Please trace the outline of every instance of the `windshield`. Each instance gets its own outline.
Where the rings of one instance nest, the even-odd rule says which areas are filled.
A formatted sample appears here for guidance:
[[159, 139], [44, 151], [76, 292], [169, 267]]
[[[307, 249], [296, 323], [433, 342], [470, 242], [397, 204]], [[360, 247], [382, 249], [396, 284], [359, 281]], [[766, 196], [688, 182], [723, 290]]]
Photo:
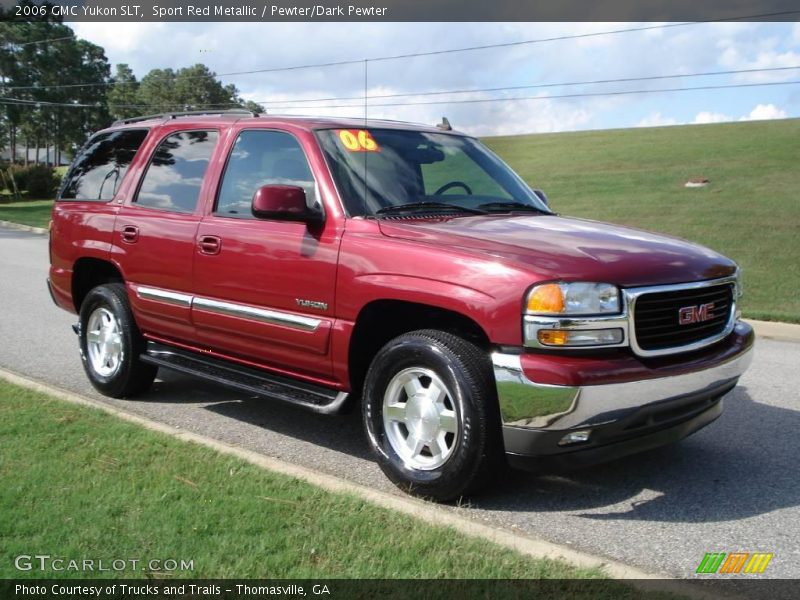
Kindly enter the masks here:
[[474, 139], [458, 135], [389, 129], [329, 129], [316, 132], [349, 216], [368, 216], [390, 213], [396, 210], [441, 210], [452, 206], [454, 210], [468, 209], [464, 213], [527, 210], [550, 213], [549, 209], [517, 175], [495, 155]]

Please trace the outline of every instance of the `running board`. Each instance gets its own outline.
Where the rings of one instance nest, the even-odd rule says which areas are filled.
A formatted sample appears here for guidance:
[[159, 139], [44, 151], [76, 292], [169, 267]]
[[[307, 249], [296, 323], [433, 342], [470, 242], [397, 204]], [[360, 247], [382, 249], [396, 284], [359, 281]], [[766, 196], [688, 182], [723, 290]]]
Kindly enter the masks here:
[[153, 342], [148, 342], [145, 353], [140, 356], [143, 362], [202, 378], [246, 392], [296, 405], [320, 414], [339, 414], [350, 394], [333, 389], [268, 373], [263, 371], [188, 351]]

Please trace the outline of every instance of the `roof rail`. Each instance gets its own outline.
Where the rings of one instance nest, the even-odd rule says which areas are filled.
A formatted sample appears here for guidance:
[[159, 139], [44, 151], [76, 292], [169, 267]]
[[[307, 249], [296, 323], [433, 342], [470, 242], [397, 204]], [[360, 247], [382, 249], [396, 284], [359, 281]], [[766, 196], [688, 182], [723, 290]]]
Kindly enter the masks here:
[[259, 117], [260, 113], [242, 108], [240, 109], [233, 109], [206, 111], [182, 111], [161, 113], [123, 119], [115, 121], [112, 126], [122, 125], [160, 118], [165, 119], [173, 119], [178, 117], [189, 116], [218, 115], [249, 115], [255, 117]]

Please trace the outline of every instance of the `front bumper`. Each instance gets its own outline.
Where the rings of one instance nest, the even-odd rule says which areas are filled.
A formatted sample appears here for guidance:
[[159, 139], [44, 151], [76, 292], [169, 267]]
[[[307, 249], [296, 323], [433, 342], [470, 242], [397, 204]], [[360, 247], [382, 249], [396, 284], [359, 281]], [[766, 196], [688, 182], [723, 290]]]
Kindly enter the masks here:
[[[603, 384], [603, 372], [582, 373], [583, 383], [575, 385], [554, 385], [538, 383], [526, 375], [521, 354], [493, 353], [492, 357], [502, 418], [505, 449], [511, 465], [524, 467], [581, 466], [612, 459], [679, 440], [716, 419], [722, 411], [721, 398], [734, 387], [751, 362], [754, 335], [749, 325], [738, 322], [732, 334], [700, 357], [691, 357], [692, 369], [687, 372], [684, 365], [674, 359], [667, 367], [630, 369], [630, 357], [623, 362], [630, 374], [628, 379], [620, 381], [619, 368], [615, 369], [612, 361], [596, 369], [607, 369], [609, 383]], [[576, 431], [589, 432], [587, 441], [566, 444], [565, 436]]]

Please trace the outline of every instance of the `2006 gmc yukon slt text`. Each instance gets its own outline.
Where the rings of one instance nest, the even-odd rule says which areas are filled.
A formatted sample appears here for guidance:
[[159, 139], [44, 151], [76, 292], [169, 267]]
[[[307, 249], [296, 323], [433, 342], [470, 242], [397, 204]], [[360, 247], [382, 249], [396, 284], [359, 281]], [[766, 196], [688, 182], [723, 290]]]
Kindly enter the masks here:
[[403, 488], [434, 499], [450, 499], [478, 490], [506, 459], [513, 466], [583, 465], [676, 441], [718, 418], [724, 397], [751, 361], [753, 330], [738, 319], [739, 275], [736, 263], [708, 249], [677, 239], [552, 213], [542, 192], [534, 191], [475, 139], [448, 130], [396, 123], [262, 116], [177, 114], [120, 122], [90, 138], [67, 174], [53, 212], [49, 285], [56, 304], [79, 315], [78, 330], [84, 367], [93, 385], [105, 395], [128, 398], [149, 389], [159, 367], [190, 373], [323, 413], [337, 413], [358, 402], [374, 456], [388, 477]]

